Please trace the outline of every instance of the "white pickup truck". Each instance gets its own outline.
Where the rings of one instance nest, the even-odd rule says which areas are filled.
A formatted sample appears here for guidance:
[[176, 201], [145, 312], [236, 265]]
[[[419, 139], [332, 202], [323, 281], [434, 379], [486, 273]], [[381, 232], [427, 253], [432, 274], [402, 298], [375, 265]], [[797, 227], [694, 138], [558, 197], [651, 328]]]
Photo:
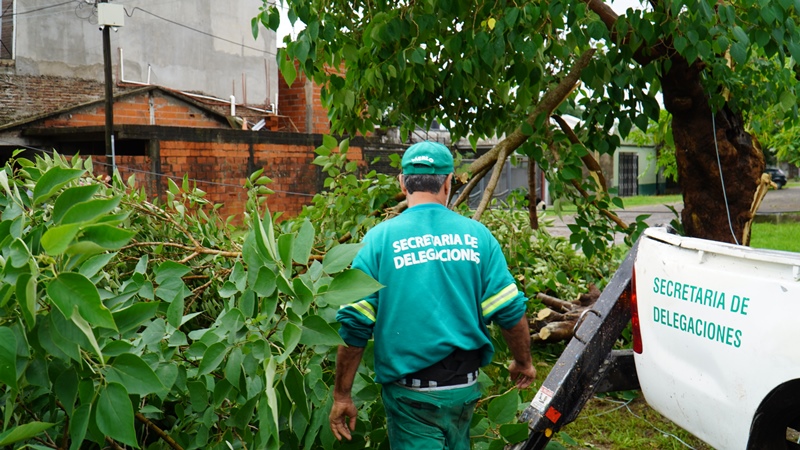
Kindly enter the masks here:
[[636, 340], [634, 346], [636, 371], [645, 399], [655, 410], [717, 449], [770, 449], [797, 448], [800, 426], [800, 254], [756, 249], [670, 234], [661, 228], [650, 228], [640, 240], [634, 267], [635, 292], [633, 317]]
[[[520, 419], [529, 424], [530, 438], [512, 448], [526, 450], [544, 449], [552, 436], [561, 428], [575, 419], [589, 398], [597, 392], [641, 388], [647, 402], [658, 412], [717, 449], [799, 449], [800, 427], [800, 254], [756, 249], [671, 234], [664, 228], [647, 228], [592, 308], [579, 319], [572, 339]], [[611, 350], [629, 321], [633, 324], [634, 350]]]

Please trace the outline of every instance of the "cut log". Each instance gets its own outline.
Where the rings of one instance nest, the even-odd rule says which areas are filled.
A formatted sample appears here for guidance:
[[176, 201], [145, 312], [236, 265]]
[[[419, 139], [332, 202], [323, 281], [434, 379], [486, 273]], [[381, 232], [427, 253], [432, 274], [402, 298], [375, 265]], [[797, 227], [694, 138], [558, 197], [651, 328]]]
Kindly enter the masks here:
[[580, 315], [592, 307], [595, 302], [599, 297], [600, 292], [595, 285], [590, 285], [587, 293], [582, 294], [575, 301], [567, 301], [542, 293], [536, 296], [546, 307], [539, 311], [534, 319], [529, 321], [529, 325], [532, 335], [532, 342], [551, 343], [570, 339], [573, 335], [574, 328]]

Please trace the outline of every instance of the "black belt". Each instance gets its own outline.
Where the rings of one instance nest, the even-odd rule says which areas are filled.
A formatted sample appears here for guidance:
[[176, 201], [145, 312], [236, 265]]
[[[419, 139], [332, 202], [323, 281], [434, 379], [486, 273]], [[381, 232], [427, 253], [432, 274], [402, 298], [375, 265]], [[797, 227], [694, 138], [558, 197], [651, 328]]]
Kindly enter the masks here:
[[439, 381], [414, 378], [403, 378], [397, 381], [397, 383], [405, 387], [418, 388], [435, 388], [459, 386], [463, 385], [466, 386], [474, 384], [477, 380], [478, 374], [478, 370], [466, 374], [453, 376], [449, 379], [445, 381]]

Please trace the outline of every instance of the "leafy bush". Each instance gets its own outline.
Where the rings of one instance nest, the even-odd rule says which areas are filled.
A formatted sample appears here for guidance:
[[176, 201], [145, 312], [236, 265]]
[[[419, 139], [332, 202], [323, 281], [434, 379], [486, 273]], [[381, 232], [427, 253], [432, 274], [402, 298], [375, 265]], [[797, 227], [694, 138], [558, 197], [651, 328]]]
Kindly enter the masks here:
[[127, 445], [138, 448], [330, 448], [326, 409], [332, 380], [328, 352], [342, 341], [331, 324], [337, 306], [376, 290], [380, 286], [362, 273], [347, 269], [358, 245], [338, 245], [318, 261], [310, 258], [314, 241], [313, 227], [306, 220], [295, 233], [276, 233], [269, 213], [259, 218], [260, 191], [268, 179], [254, 175], [249, 182], [252, 192], [248, 229], [238, 233], [221, 221], [199, 191], [171, 184], [167, 204], [161, 207], [145, 201], [143, 192], [125, 188], [118, 177], [110, 186], [92, 175], [90, 162], [75, 157], [71, 162], [57, 155], [34, 160], [14, 159], [0, 172], [2, 220], [0, 224], [0, 277], [0, 400], [4, 406], [0, 446], [34, 441], [39, 448], [75, 448]]
[[[358, 176], [358, 166], [346, 159], [347, 144], [326, 139], [315, 161], [327, 173], [326, 187], [298, 217], [278, 223], [263, 207], [269, 179], [257, 171], [246, 183], [250, 191], [244, 229], [220, 218], [199, 188], [170, 181], [164, 205], [148, 201], [132, 177], [127, 183], [116, 176], [110, 184], [93, 175], [91, 160], [48, 155], [31, 160], [13, 157], [0, 172], [0, 404], [4, 405], [0, 446], [71, 449], [126, 445], [136, 448], [243, 448], [327, 449], [332, 448], [387, 448], [385, 417], [371, 363], [371, 345], [354, 383], [354, 397], [361, 410], [353, 442], [336, 444], [326, 421], [332, 398], [334, 348], [342, 342], [336, 332], [335, 314], [338, 306], [358, 299], [381, 287], [361, 272], [347, 269], [360, 244], [339, 243], [358, 239], [380, 219], [386, 207], [395, 205], [398, 186], [394, 178], [374, 173]], [[591, 260], [574, 251], [566, 240], [528, 230], [523, 212], [495, 210], [484, 216], [505, 250], [511, 268], [529, 296], [543, 290], [567, 298], [590, 282], [598, 282], [613, 269], [612, 259], [595, 255]], [[479, 380], [486, 396], [476, 411], [472, 432], [475, 449], [494, 449], [527, 436], [527, 425], [515, 423], [519, 405], [533, 394], [513, 390], [504, 362], [511, 356], [495, 329], [496, 362], [483, 369]]]

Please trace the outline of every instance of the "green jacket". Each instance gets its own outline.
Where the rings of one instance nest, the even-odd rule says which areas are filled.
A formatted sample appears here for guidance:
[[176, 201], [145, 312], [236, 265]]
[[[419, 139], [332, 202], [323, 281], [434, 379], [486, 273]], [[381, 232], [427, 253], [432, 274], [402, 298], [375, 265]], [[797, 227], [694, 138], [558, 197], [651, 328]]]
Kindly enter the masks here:
[[349, 346], [364, 347], [374, 334], [376, 381], [380, 383], [392, 382], [442, 360], [456, 348], [467, 350], [482, 350], [482, 366], [490, 362], [494, 352], [487, 326], [491, 321], [506, 329], [515, 326], [526, 311], [525, 297], [517, 288], [498, 243], [489, 230], [482, 224], [453, 212], [439, 204], [429, 203], [413, 206], [397, 217], [379, 224], [367, 233], [363, 239], [364, 245], [353, 262], [353, 268], [361, 269], [386, 287], [358, 302], [341, 307], [336, 318], [341, 323], [340, 334]]

